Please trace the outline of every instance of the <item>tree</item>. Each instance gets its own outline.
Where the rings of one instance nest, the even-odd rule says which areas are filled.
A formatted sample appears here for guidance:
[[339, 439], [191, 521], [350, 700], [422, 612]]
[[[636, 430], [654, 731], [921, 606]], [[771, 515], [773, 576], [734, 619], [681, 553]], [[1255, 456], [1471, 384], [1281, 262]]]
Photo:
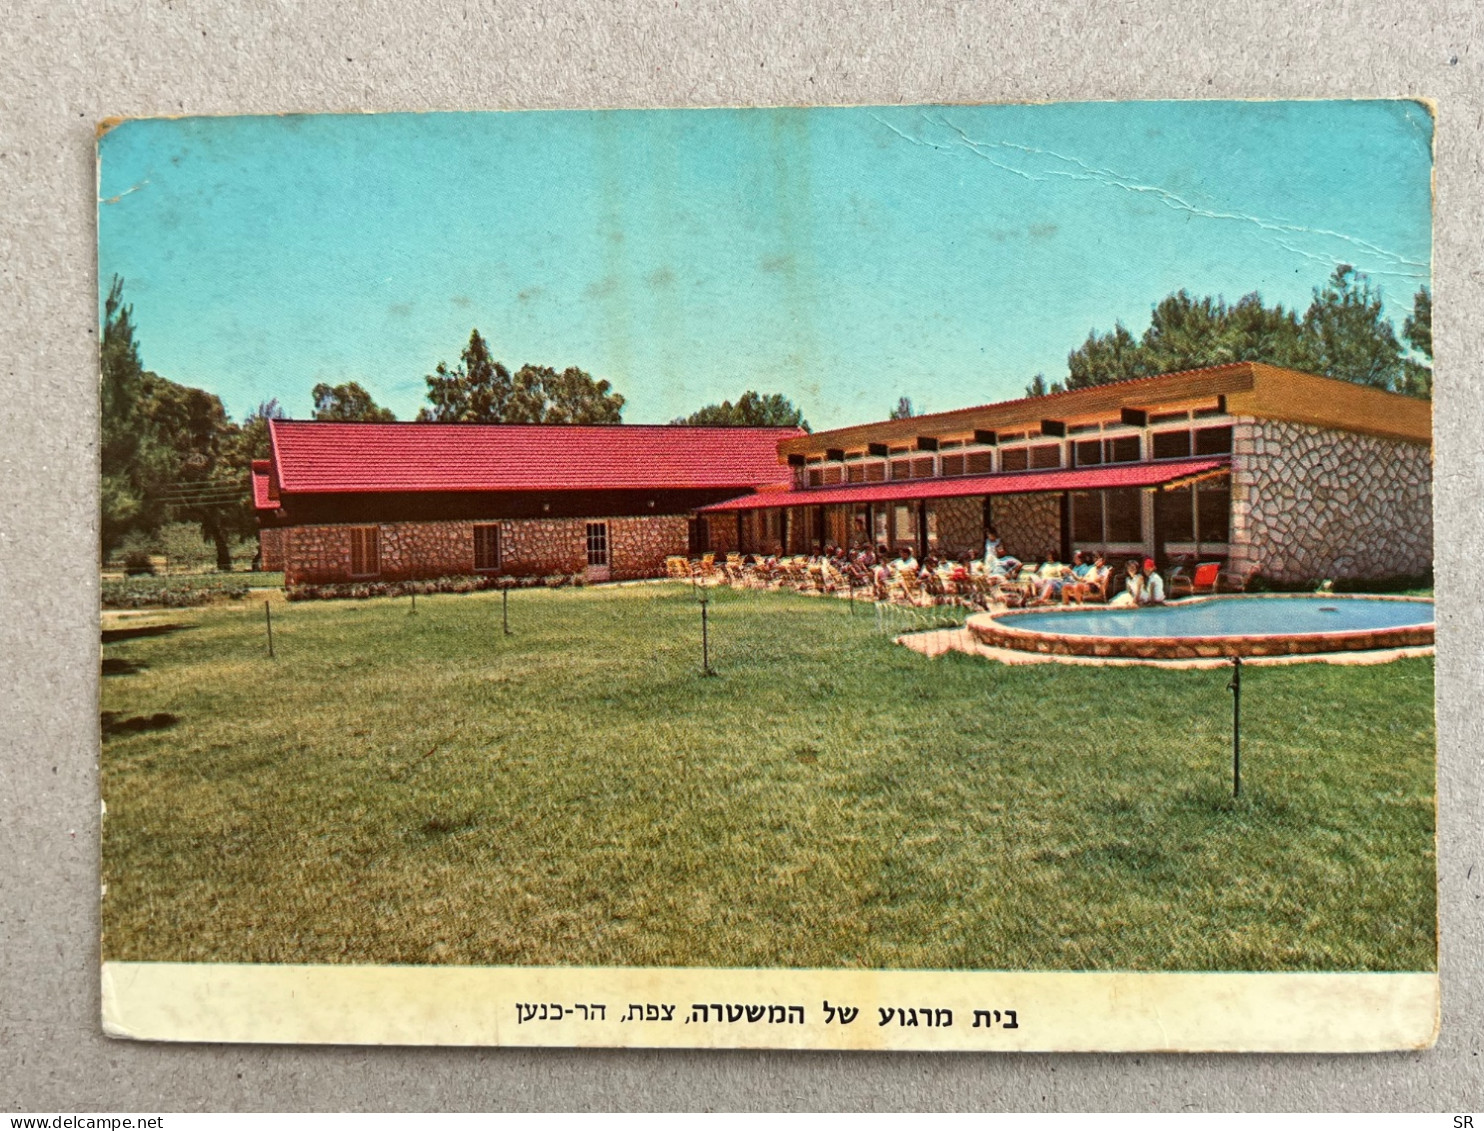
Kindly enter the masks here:
[[139, 419], [139, 399], [143, 370], [132, 320], [132, 306], [122, 303], [123, 279], [115, 274], [105, 301], [100, 347], [101, 500], [100, 527], [101, 548], [105, 556], [119, 545], [124, 535], [138, 522], [144, 505], [140, 465], [143, 442]]
[[1064, 386], [1069, 389], [1076, 389], [1149, 375], [1159, 371], [1150, 369], [1151, 364], [1135, 337], [1119, 322], [1115, 322], [1114, 330], [1103, 335], [1092, 329], [1083, 345], [1068, 355], [1068, 377]]
[[457, 422], [461, 421], [502, 422], [511, 391], [511, 374], [503, 364], [491, 358], [486, 341], [475, 327], [461, 355], [461, 363], [451, 370], [440, 360], [433, 374], [425, 377], [429, 406], [420, 410], [417, 419], [422, 421]]
[[[1153, 308], [1149, 326], [1138, 340], [1119, 322], [1110, 333], [1091, 331], [1083, 345], [1069, 354], [1067, 388], [1078, 388], [1181, 370], [1246, 361], [1257, 361], [1420, 396], [1430, 395], [1430, 369], [1415, 360], [1405, 357], [1390, 322], [1382, 316], [1381, 293], [1350, 265], [1340, 265], [1323, 288], [1315, 288], [1313, 300], [1303, 317], [1281, 305], [1266, 307], [1257, 293], [1248, 294], [1231, 306], [1219, 297], [1196, 298], [1184, 289], [1168, 296]], [[1430, 298], [1420, 291], [1408, 324], [1417, 340], [1430, 344]], [[1034, 381], [1026, 393], [1037, 395]]]
[[429, 406], [419, 410], [418, 421], [508, 423], [620, 423], [624, 398], [605, 380], [597, 380], [574, 366], [558, 372], [548, 367], [525, 364], [514, 376], [503, 363], [492, 358], [486, 341], [475, 328], [462, 354], [459, 366], [451, 369], [441, 361], [433, 374], [426, 377]]
[[799, 409], [787, 398], [780, 394], [763, 395], [747, 389], [735, 404], [729, 401], [708, 405], [686, 417], [676, 419], [671, 423], [687, 425], [730, 425], [764, 427], [796, 427], [806, 431], [810, 430]]
[[143, 473], [145, 490], [144, 525], [152, 531], [173, 520], [199, 523], [202, 539], [215, 545], [217, 569], [231, 570], [231, 536], [249, 533], [253, 527], [249, 468], [241, 458], [241, 429], [230, 421], [219, 397], [203, 390], [178, 384], [147, 371], [142, 377], [139, 411], [152, 455]]
[[896, 407], [892, 409], [889, 419], [894, 420], [900, 420], [912, 418], [915, 414], [910, 397], [899, 397]]
[[370, 393], [356, 382], [332, 386], [326, 383], [317, 384], [312, 391], [312, 398], [315, 406], [314, 419], [320, 421], [393, 422], [396, 418], [393, 412], [376, 404]]
[[1426, 356], [1430, 362], [1433, 358], [1431, 319], [1431, 304], [1430, 289], [1424, 285], [1414, 296], [1413, 312], [1404, 320], [1403, 337], [1414, 350]]
[[513, 390], [505, 417], [508, 422], [564, 424], [620, 424], [624, 397], [612, 391], [609, 381], [595, 379], [578, 367], [568, 367], [559, 373], [549, 367], [526, 364], [517, 371], [512, 382]]
[[271, 452], [268, 423], [269, 419], [286, 419], [287, 414], [275, 398], [260, 404], [248, 414], [240, 428], [232, 454], [233, 459], [241, 468], [250, 469], [252, 459], [269, 459]]
[[[1431, 300], [1429, 287], [1423, 286], [1414, 296], [1413, 310], [1404, 321], [1402, 335], [1413, 351], [1424, 356], [1429, 364], [1433, 359], [1431, 317]], [[1403, 391], [1415, 396], [1430, 398], [1432, 386], [1432, 366], [1407, 357], [1404, 361]]]
[[1065, 387], [1062, 382], [1054, 382], [1048, 385], [1044, 373], [1038, 372], [1033, 378], [1031, 382], [1027, 384], [1025, 394], [1027, 398], [1032, 398], [1065, 391]]
[[1348, 264], [1339, 264], [1323, 288], [1314, 288], [1314, 299], [1304, 317], [1303, 330], [1313, 356], [1315, 372], [1364, 385], [1397, 391], [1406, 385], [1402, 349], [1390, 321], [1382, 317], [1382, 297], [1379, 289], [1373, 289], [1367, 277]]

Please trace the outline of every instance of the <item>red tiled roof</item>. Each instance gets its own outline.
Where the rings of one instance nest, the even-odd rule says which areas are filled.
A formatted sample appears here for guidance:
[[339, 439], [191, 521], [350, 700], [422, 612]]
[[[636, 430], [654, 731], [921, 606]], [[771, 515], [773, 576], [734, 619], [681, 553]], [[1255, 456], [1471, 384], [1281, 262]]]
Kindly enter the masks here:
[[278, 503], [269, 496], [271, 460], [255, 460], [251, 463], [251, 477], [254, 508], [261, 510], [277, 510]]
[[944, 498], [970, 496], [1156, 486], [1222, 468], [1230, 463], [1230, 456], [1208, 458], [940, 479], [926, 479], [750, 494], [701, 508], [702, 514], [766, 508]]
[[783, 477], [776, 445], [802, 432], [795, 428], [700, 427], [665, 425], [553, 425], [299, 422], [269, 421], [280, 493], [429, 492], [551, 490], [744, 489], [774, 483]]

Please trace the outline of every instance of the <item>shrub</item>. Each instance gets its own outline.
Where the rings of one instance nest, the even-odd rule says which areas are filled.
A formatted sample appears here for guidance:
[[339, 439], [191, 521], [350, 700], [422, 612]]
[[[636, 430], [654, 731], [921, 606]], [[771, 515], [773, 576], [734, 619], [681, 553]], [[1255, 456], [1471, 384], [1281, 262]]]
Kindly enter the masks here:
[[308, 583], [287, 587], [286, 598], [292, 601], [323, 599], [364, 599], [374, 597], [396, 597], [414, 594], [419, 595], [461, 593], [524, 586], [533, 582], [539, 585], [542, 579], [518, 579], [510, 577], [497, 577], [460, 575], [426, 579], [412, 579], [401, 581], [383, 581]]
[[204, 606], [218, 600], [238, 600], [246, 596], [250, 587], [242, 580], [207, 578], [176, 579], [145, 577], [132, 577], [124, 581], [104, 581], [101, 586], [100, 603], [103, 608], [132, 609], [153, 607], [176, 608]]
[[145, 550], [132, 550], [125, 557], [124, 570], [127, 576], [131, 577], [147, 575], [153, 575], [155, 571], [153, 560]]

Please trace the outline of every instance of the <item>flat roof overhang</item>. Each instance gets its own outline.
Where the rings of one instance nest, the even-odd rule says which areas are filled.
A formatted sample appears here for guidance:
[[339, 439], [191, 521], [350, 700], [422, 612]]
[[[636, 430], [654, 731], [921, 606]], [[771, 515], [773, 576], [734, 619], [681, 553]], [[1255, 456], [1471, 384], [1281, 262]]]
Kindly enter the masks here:
[[779, 491], [763, 491], [699, 508], [698, 513], [705, 514], [790, 507], [855, 504], [978, 496], [1128, 488], [1152, 488], [1204, 478], [1230, 469], [1230, 456], [1194, 459], [939, 479], [927, 479]]

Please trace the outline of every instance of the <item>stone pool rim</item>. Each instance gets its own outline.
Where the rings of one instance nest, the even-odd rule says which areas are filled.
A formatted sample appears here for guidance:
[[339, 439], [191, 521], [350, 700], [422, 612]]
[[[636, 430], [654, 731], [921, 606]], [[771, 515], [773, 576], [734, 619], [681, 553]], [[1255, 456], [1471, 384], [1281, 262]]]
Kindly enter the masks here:
[[[1043, 628], [1034, 630], [1014, 627], [1014, 619], [1029, 614], [1074, 615], [1081, 609], [1102, 609], [1106, 606], [1043, 606], [975, 614], [967, 619], [968, 630], [985, 645], [1027, 652], [1095, 657], [1143, 659], [1186, 659], [1275, 656], [1423, 647], [1434, 644], [1435, 625], [1432, 616], [1423, 624], [1384, 628], [1260, 635], [1229, 634], [1188, 637], [1151, 636], [1135, 637], [1056, 633]], [[1433, 598], [1392, 595], [1275, 593], [1271, 594], [1212, 594], [1170, 602], [1167, 607], [1181, 607], [1213, 601], [1299, 600], [1337, 602], [1352, 600], [1409, 602], [1434, 606]]]

